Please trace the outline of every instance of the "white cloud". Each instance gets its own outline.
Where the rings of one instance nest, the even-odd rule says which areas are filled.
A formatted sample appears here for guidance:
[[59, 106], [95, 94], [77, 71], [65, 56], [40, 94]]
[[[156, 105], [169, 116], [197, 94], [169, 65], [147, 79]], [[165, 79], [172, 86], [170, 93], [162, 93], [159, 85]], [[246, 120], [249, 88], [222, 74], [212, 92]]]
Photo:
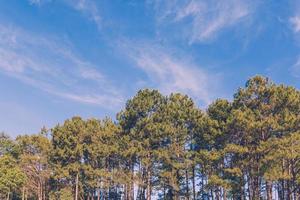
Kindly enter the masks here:
[[121, 93], [108, 78], [98, 70], [99, 68], [93, 64], [83, 59], [74, 53], [66, 41], [58, 40], [49, 36], [41, 36], [13, 26], [0, 25], [0, 72], [17, 79], [51, 94], [82, 103], [98, 105], [108, 108], [113, 108], [120, 105], [123, 101]]
[[290, 23], [292, 24], [294, 32], [296, 33], [300, 32], [300, 16], [295, 16], [290, 18]]
[[97, 28], [100, 30], [102, 26], [102, 18], [99, 10], [97, 6], [96, 1], [88, 0], [64, 0], [68, 5], [79, 11], [85, 15], [96, 24]]
[[[97, 26], [98, 29], [102, 28], [101, 27], [101, 16], [99, 10], [97, 6], [96, 1], [88, 0], [63, 0], [64, 4], [65, 3], [76, 10], [79, 11], [90, 18]], [[30, 4], [35, 5], [40, 5], [43, 3], [50, 2], [54, 0], [28, 0]]]
[[[299, 16], [300, 8], [300, 2], [294, 2], [293, 7], [294, 10], [290, 18], [289, 17], [289, 22], [292, 27], [294, 34], [294, 38], [296, 42], [296, 46], [297, 44], [299, 47], [300, 35], [300, 14]], [[297, 60], [290, 68], [291, 75], [297, 78], [300, 78], [300, 55], [297, 56], [299, 57], [295, 59]]]
[[[182, 57], [171, 52], [172, 50], [164, 48], [147, 43], [139, 43], [135, 42], [131, 44], [122, 41], [122, 51], [128, 54], [129, 58], [133, 60], [136, 65], [139, 69], [143, 70], [150, 80], [150, 84], [148, 81], [148, 86], [150, 85], [161, 90], [163, 93], [180, 92], [187, 94], [196, 99], [199, 100], [206, 105], [211, 101], [214, 95], [214, 91], [215, 81], [212, 80], [218, 76], [213, 76], [200, 68], [190, 61], [186, 60], [187, 57]], [[147, 83], [143, 84], [147, 86]]]
[[174, 24], [181, 25], [181, 29], [186, 35], [190, 43], [200, 42], [204, 42], [212, 39], [216, 37], [221, 31], [225, 29], [239, 24], [243, 20], [248, 19], [253, 13], [255, 5], [255, 1], [243, 0], [229, 0], [225, 1], [213, 0], [196, 0], [174, 1], [162, 1], [158, 0], [155, 4], [155, 9], [157, 13], [158, 19], [162, 26], [166, 23], [170, 23]]
[[28, 0], [31, 5], [38, 5], [39, 6], [43, 4], [44, 3], [50, 2], [53, 0]]
[[41, 4], [42, 0], [29, 0], [30, 4], [34, 4], [38, 5]]
[[300, 78], [300, 55], [298, 59], [296, 62], [291, 68], [291, 73], [294, 77], [299, 78]]

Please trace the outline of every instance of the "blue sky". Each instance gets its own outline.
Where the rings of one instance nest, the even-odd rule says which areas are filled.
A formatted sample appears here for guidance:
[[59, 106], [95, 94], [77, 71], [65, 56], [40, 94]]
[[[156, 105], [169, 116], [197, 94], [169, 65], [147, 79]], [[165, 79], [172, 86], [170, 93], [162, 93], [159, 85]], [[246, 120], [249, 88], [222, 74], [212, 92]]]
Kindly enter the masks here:
[[249, 77], [259, 74], [267, 76], [277, 83], [289, 84], [300, 89], [300, 1], [250, 0], [172, 0], [168, 1], [156, 0], [116, 0], [112, 1], [76, 0], [10, 0], [0, 2], [0, 87], [1, 91], [0, 100], [0, 129], [12, 135], [38, 132], [42, 126], [51, 127], [75, 115], [79, 115], [85, 118], [93, 117], [100, 118], [108, 115], [114, 118], [116, 113], [123, 107], [127, 99], [133, 96], [141, 88], [155, 88], [166, 94], [173, 92], [179, 92], [187, 94], [193, 98], [199, 107], [204, 108], [217, 97], [230, 99], [238, 87], [242, 86]]

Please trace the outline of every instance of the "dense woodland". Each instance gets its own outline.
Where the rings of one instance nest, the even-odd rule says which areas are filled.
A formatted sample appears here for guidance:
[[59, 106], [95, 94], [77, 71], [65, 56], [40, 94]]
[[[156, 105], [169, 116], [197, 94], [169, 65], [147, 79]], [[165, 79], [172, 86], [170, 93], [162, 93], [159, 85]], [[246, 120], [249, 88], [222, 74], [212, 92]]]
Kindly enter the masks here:
[[91, 200], [122, 199], [127, 200], [184, 199], [188, 200], [201, 199], [223, 200], [227, 199], [242, 200], [274, 199], [291, 200], [300, 200], [300, 91], [289, 86], [275, 84], [267, 78], [258, 76], [248, 79], [245, 86], [238, 89], [231, 100], [217, 99], [204, 110], [198, 108], [189, 96], [176, 93], [166, 96], [155, 90], [146, 89], [138, 92], [132, 99], [128, 100], [123, 110], [118, 113], [116, 119], [83, 119], [79, 117], [73, 117], [49, 130], [44, 128], [38, 134], [22, 135], [12, 139], [3, 132], [0, 137], [0, 199], [75, 200]]

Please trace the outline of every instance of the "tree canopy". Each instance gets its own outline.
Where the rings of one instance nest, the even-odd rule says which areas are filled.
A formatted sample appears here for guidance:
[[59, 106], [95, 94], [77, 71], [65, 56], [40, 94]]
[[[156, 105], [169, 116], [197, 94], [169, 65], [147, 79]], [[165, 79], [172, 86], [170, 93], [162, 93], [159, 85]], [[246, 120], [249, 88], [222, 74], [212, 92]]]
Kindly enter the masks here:
[[44, 129], [38, 134], [20, 135], [13, 140], [4, 133], [0, 133], [0, 199], [31, 199], [46, 200], [73, 199], [102, 200], [106, 199], [143, 200], [159, 199], [170, 200], [184, 199], [189, 200], [203, 199], [222, 200], [230, 199], [237, 200], [281, 199], [286, 200], [300, 200], [300, 91], [293, 87], [275, 83], [266, 77], [256, 76], [247, 81], [244, 87], [239, 88], [233, 96], [233, 100], [217, 99], [204, 109], [200, 109], [192, 99], [186, 95], [178, 93], [163, 95], [157, 90], [145, 89], [140, 91], [132, 98], [128, 100], [125, 106], [117, 115], [116, 121], [107, 117], [103, 119], [86, 119], [76, 116], [48, 130]]

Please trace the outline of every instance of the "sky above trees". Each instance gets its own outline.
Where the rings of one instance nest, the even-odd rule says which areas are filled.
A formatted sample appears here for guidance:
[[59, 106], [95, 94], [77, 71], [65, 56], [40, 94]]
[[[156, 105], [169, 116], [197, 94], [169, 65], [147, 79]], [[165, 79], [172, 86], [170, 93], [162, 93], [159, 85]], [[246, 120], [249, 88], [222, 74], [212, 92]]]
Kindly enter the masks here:
[[0, 1], [0, 88], [2, 92], [0, 96], [0, 108], [4, 114], [0, 118], [0, 128], [12, 136], [22, 133], [36, 133], [44, 125], [49, 127], [75, 115], [85, 117], [102, 117], [109, 114], [113, 117], [118, 110], [124, 106], [126, 100], [142, 88], [150, 88], [159, 89], [162, 93], [179, 92], [186, 94], [193, 98], [197, 105], [204, 108], [217, 97], [231, 99], [235, 90], [244, 84], [245, 80], [257, 74], [261, 74], [269, 77], [276, 82], [300, 87], [300, 2], [296, 0], [292, 1], [251, 0], [207, 1], [186, 0], [182, 1], [135, 1], [131, 0], [125, 1], [57, 0], [33, 0], [25, 1], [12, 0], [8, 1]]

